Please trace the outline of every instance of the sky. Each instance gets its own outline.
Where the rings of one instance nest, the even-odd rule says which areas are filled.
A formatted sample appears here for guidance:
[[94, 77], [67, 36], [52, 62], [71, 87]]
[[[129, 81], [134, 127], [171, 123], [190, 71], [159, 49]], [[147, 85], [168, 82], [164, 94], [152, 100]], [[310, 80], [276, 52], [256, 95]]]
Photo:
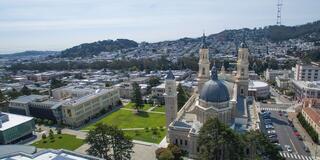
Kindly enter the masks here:
[[[204, 30], [208, 34], [217, 33], [227, 29], [251, 28], [272, 25], [276, 24], [277, 6], [277, 0], [0, 0], [0, 54], [18, 52], [28, 50], [62, 50], [83, 43], [93, 42], [99, 40], [125, 38], [138, 41], [156, 42], [166, 40], [173, 40], [185, 37], [197, 37], [201, 36]], [[320, 20], [320, 0], [283, 0], [282, 13], [282, 24], [287, 25], [297, 25], [318, 20]]]

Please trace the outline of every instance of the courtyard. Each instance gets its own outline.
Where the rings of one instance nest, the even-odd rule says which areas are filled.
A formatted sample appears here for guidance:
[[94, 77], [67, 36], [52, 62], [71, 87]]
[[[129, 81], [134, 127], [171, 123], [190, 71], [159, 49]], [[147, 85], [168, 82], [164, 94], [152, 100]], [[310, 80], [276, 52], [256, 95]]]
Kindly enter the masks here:
[[116, 126], [124, 131], [125, 134], [129, 136], [135, 140], [137, 140], [154, 143], [158, 143], [166, 136], [164, 107], [155, 107], [149, 104], [145, 104], [141, 112], [136, 112], [134, 108], [133, 109], [134, 103], [129, 103], [117, 111], [110, 114], [97, 121], [86, 126], [81, 129], [83, 131], [88, 131], [94, 128], [97, 123], [103, 123]]

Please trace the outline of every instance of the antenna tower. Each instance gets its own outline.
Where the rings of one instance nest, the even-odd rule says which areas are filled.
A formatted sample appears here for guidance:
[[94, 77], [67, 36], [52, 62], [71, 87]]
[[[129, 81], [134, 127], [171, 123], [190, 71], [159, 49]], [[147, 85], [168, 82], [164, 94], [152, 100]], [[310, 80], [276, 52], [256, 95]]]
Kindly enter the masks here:
[[281, 25], [281, 10], [283, 3], [282, 5], [282, 0], [278, 0], [277, 9], [277, 20], [276, 24], [279, 25]]

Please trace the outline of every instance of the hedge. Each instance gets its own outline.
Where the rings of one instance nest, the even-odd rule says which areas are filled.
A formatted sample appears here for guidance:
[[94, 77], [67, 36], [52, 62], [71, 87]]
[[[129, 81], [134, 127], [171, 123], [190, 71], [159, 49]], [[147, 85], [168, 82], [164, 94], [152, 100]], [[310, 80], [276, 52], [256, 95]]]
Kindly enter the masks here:
[[319, 141], [318, 136], [319, 136], [312, 126], [307, 122], [301, 113], [302, 112], [298, 113], [297, 117], [299, 121], [304, 128], [308, 133], [309, 135], [315, 143], [319, 143]]

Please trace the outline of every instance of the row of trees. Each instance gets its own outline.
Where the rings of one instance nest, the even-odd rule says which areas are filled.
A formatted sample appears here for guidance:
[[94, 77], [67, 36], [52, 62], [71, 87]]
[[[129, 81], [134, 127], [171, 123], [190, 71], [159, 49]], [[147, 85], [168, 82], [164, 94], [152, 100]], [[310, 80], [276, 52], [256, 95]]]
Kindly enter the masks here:
[[297, 116], [298, 119], [301, 124], [305, 129], [308, 133], [309, 135], [315, 143], [319, 143], [319, 136], [318, 134], [310, 124], [306, 121], [301, 112], [299, 112]]

